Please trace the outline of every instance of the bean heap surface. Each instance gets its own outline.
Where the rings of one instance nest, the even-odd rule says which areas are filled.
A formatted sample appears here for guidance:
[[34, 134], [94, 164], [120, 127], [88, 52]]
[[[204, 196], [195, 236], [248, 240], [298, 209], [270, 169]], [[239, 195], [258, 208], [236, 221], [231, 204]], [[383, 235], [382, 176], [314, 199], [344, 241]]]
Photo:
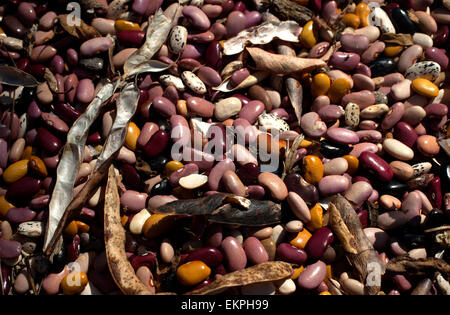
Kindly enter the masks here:
[[0, 295], [68, 295], [188, 293], [247, 295], [430, 295], [450, 294], [450, 200], [449, 47], [450, 1], [442, 0], [386, 1], [274, 0], [267, 3], [259, 0], [86, 0], [82, 1], [6, 0], [0, 4]]

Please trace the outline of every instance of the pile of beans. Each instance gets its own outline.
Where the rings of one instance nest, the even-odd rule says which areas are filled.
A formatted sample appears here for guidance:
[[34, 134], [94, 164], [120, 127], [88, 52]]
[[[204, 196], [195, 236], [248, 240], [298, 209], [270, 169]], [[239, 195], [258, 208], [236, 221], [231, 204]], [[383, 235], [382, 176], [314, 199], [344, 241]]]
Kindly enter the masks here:
[[[31, 74], [41, 83], [36, 87], [17, 90], [14, 112], [10, 100], [14, 87], [0, 84], [0, 223], [1, 294], [116, 294], [121, 293], [109, 272], [104, 246], [103, 207], [105, 184], [98, 188], [77, 217], [64, 228], [62, 249], [49, 261], [40, 255], [57, 168], [68, 131], [95, 96], [100, 79], [112, 76], [110, 63], [121, 73], [126, 60], [144, 43], [149, 20], [160, 7], [168, 17], [176, 13], [175, 22], [166, 43], [153, 58], [173, 66], [166, 72], [141, 75], [137, 78], [140, 94], [138, 109], [128, 128], [125, 142], [114, 163], [125, 188], [121, 195], [122, 223], [126, 231], [126, 254], [139, 279], [152, 291], [183, 293], [206, 286], [226, 274], [264, 262], [278, 260], [292, 263], [295, 272], [289, 279], [228, 289], [227, 294], [338, 294], [327, 285], [332, 278], [345, 294], [363, 294], [364, 287], [347, 263], [340, 242], [326, 223], [327, 199], [340, 193], [352, 204], [360, 219], [364, 232], [376, 250], [381, 263], [406, 255], [415, 259], [439, 256], [450, 264], [450, 235], [445, 227], [440, 230], [448, 238], [440, 243], [431, 229], [450, 224], [450, 181], [448, 108], [450, 103], [450, 87], [448, 81], [450, 8], [447, 1], [420, 0], [393, 2], [377, 1], [378, 7], [364, 0], [349, 6], [346, 1], [291, 0], [307, 7], [330, 26], [339, 19], [341, 28], [326, 28], [314, 18], [299, 27], [297, 44], [275, 41], [258, 47], [275, 54], [278, 44], [290, 45], [301, 58], [322, 58], [333, 46], [338, 48], [327, 61], [327, 67], [294, 74], [303, 87], [303, 114], [299, 122], [284, 85], [284, 77], [275, 73], [248, 88], [226, 93], [213, 90], [229, 77], [231, 86], [236, 87], [254, 72], [246, 52], [230, 56], [223, 55], [224, 42], [246, 29], [277, 18], [273, 15], [257, 11], [254, 1], [212, 0], [186, 0], [178, 10], [178, 0], [133, 0], [121, 15], [114, 12], [124, 1], [86, 1], [82, 3], [99, 3], [105, 8], [81, 9], [83, 21], [97, 31], [100, 37], [82, 41], [61, 29], [58, 19], [70, 1], [36, 1], [6, 0], [0, 6], [0, 62]], [[283, 221], [277, 225], [257, 227], [236, 226], [209, 222], [206, 216], [170, 216], [148, 212], [174, 200], [198, 198], [222, 191], [246, 198], [271, 200], [282, 205]], [[115, 103], [112, 99], [90, 130], [74, 191], [79, 192], [90, 175], [115, 118]], [[217, 136], [226, 145], [226, 127], [243, 127], [245, 144], [233, 144], [234, 159], [227, 156], [218, 162], [209, 154], [190, 147], [185, 148], [190, 157], [177, 162], [170, 151], [173, 144], [193, 139], [202, 149]], [[432, 274], [423, 276], [387, 273], [382, 280], [380, 294], [441, 294]], [[272, 172], [260, 171], [264, 161], [250, 152], [247, 146], [255, 143], [267, 146], [280, 160], [278, 169]], [[283, 178], [283, 160], [299, 134], [306, 136], [297, 149], [296, 167]], [[49, 69], [54, 75], [59, 93], [51, 90], [45, 75]], [[212, 125], [220, 126], [222, 133], [208, 139], [204, 130]], [[408, 34], [406, 43], [393, 40], [386, 33]], [[188, 134], [171, 135], [171, 130], [184, 127]], [[266, 130], [280, 130], [279, 137], [272, 137]], [[34, 27], [34, 39], [30, 41], [29, 34]], [[81, 281], [73, 283], [74, 272]], [[107, 53], [114, 43], [112, 57]], [[70, 269], [74, 261], [79, 268]]]

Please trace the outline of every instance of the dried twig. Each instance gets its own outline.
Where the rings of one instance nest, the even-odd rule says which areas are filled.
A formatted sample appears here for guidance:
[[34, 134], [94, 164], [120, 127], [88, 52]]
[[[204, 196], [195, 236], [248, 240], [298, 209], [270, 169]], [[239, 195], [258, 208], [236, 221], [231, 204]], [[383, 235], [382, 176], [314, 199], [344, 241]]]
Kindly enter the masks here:
[[323, 60], [319, 59], [309, 58], [301, 58], [294, 56], [289, 56], [271, 53], [264, 50], [260, 48], [252, 47], [248, 47], [247, 50], [249, 53], [251, 58], [256, 65], [256, 69], [265, 71], [269, 71], [273, 73], [280, 74], [288, 74], [295, 73], [303, 71], [309, 71], [317, 68], [326, 66], [326, 64]]
[[414, 259], [408, 256], [402, 256], [391, 259], [388, 263], [386, 267], [388, 271], [392, 272], [396, 272], [405, 273], [416, 275], [423, 275], [432, 272], [438, 271], [448, 277], [450, 276], [450, 265], [445, 262], [444, 260], [437, 258], [430, 257], [425, 259]]
[[187, 293], [187, 295], [197, 295], [218, 294], [229, 288], [257, 283], [271, 282], [287, 278], [292, 274], [293, 270], [290, 264], [279, 261], [274, 262], [267, 262], [245, 269], [230, 273], [216, 280], [209, 285], [198, 290]]
[[59, 238], [70, 213], [68, 209], [69, 204], [73, 201], [73, 189], [77, 174], [82, 160], [85, 144], [88, 136], [89, 128], [98, 116], [102, 107], [110, 100], [114, 93], [115, 88], [113, 83], [107, 83], [102, 88], [83, 114], [77, 120], [73, 125], [68, 134], [67, 139], [60, 162], [57, 169], [57, 179], [49, 206], [49, 216], [46, 228], [43, 251], [49, 256], [51, 255], [58, 239]]
[[154, 295], [137, 277], [126, 255], [125, 247], [126, 235], [125, 231], [121, 223], [120, 210], [120, 201], [116, 176], [114, 166], [110, 166], [108, 174], [108, 182], [106, 188], [104, 211], [104, 233], [106, 256], [109, 269], [115, 282], [122, 292], [127, 295]]
[[[369, 280], [378, 279], [381, 280], [381, 276], [384, 272], [382, 265], [376, 255], [375, 250], [363, 231], [360, 221], [355, 211], [349, 202], [341, 195], [333, 197], [328, 209], [329, 219], [329, 224], [340, 241], [346, 253], [347, 258], [351, 266], [353, 266], [359, 277], [361, 282], [365, 284], [365, 292], [370, 295], [376, 295], [379, 291], [381, 283], [375, 283], [371, 285]], [[369, 269], [376, 268], [373, 270]]]
[[270, 201], [264, 200], [250, 200], [227, 194], [215, 194], [204, 198], [187, 200], [178, 200], [162, 206], [157, 209], [148, 209], [153, 213], [160, 213], [170, 215], [209, 215], [208, 221], [226, 224], [237, 224], [245, 226], [262, 226], [279, 223], [281, 219], [281, 206]]
[[282, 20], [293, 20], [297, 22], [301, 25], [304, 25], [307, 21], [311, 20], [314, 15], [311, 10], [301, 5], [294, 1], [286, 0], [262, 0], [261, 2], [266, 5], [268, 5], [271, 10], [276, 16]]
[[284, 165], [284, 169], [282, 177], [283, 181], [287, 175], [291, 173], [293, 167], [297, 161], [297, 157], [298, 153], [297, 151], [300, 146], [300, 145], [304, 139], [304, 135], [302, 134], [297, 137], [294, 141], [291, 147], [287, 150]]

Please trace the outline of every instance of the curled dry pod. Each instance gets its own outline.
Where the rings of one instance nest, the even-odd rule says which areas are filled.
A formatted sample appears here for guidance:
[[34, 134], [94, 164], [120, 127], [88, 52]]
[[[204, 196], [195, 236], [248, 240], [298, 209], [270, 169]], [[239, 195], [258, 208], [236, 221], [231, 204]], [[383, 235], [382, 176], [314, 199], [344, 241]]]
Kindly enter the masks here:
[[277, 261], [275, 262], [265, 262], [252, 267], [227, 274], [221, 277], [209, 285], [200, 289], [192, 291], [186, 294], [192, 295], [196, 295], [219, 294], [229, 288], [248, 285], [258, 283], [271, 282], [287, 278], [292, 274], [293, 270], [290, 264], [285, 262]]
[[107, 104], [113, 95], [115, 90], [115, 85], [112, 83], [106, 83], [99, 91], [94, 99], [83, 114], [80, 116], [69, 131], [66, 144], [57, 170], [57, 178], [55, 186], [49, 206], [49, 216], [44, 243], [44, 251], [46, 250], [50, 242], [53, 238], [58, 225], [65, 211], [72, 200], [73, 196], [73, 187], [81, 164], [83, 159], [85, 144], [88, 136], [89, 128], [98, 116], [103, 105]]
[[287, 42], [298, 42], [298, 38], [295, 34], [299, 28], [299, 25], [294, 21], [286, 21], [278, 22], [272, 21], [267, 23], [244, 30], [234, 37], [226, 41], [223, 46], [225, 55], [234, 55], [243, 51], [248, 43], [256, 45], [262, 45], [271, 42], [275, 37]]
[[217, 87], [212, 88], [213, 90], [223, 92], [230, 92], [235, 91], [241, 89], [247, 88], [256, 84], [264, 80], [269, 76], [269, 72], [267, 71], [261, 71], [253, 73], [249, 76], [238, 85], [234, 88], [231, 84], [231, 77], [225, 80]]
[[255, 64], [255, 68], [259, 70], [269, 71], [273, 73], [280, 74], [287, 74], [305, 71], [310, 71], [316, 68], [323, 67], [327, 64], [323, 60], [319, 59], [309, 58], [301, 58], [293, 56], [289, 56], [270, 53], [262, 49], [253, 47], [251, 48], [246, 48]]
[[133, 268], [126, 255], [125, 244], [126, 232], [121, 224], [120, 209], [120, 202], [116, 177], [114, 168], [112, 165], [109, 169], [105, 198], [104, 215], [104, 233], [106, 256], [109, 269], [112, 277], [119, 288], [125, 295], [153, 295], [154, 293], [147, 288], [139, 279], [136, 275]]
[[166, 40], [172, 27], [173, 17], [169, 19], [164, 15], [162, 10], [159, 8], [153, 17], [147, 31], [146, 40], [143, 46], [133, 53], [124, 65], [124, 77], [130, 77], [139, 73], [148, 72], [158, 72], [166, 70], [171, 67], [156, 60], [150, 60], [160, 49]]
[[0, 66], [0, 84], [3, 84], [12, 86], [35, 87], [38, 85], [37, 80], [31, 75], [14, 67], [6, 66]]
[[116, 102], [117, 108], [117, 114], [109, 135], [98, 158], [94, 169], [91, 176], [82, 189], [72, 201], [65, 210], [55, 229], [54, 234], [45, 250], [46, 254], [50, 255], [68, 219], [74, 212], [78, 210], [88, 201], [92, 194], [106, 174], [109, 167], [123, 145], [127, 132], [128, 123], [136, 111], [140, 93], [138, 88], [133, 83], [129, 83], [122, 90]]
[[218, 193], [200, 199], [178, 200], [164, 205], [156, 209], [150, 209], [151, 212], [172, 215], [210, 215], [209, 221], [224, 224], [237, 224], [245, 226], [262, 226], [279, 223], [281, 219], [281, 207], [271, 201], [252, 200], [227, 194]]

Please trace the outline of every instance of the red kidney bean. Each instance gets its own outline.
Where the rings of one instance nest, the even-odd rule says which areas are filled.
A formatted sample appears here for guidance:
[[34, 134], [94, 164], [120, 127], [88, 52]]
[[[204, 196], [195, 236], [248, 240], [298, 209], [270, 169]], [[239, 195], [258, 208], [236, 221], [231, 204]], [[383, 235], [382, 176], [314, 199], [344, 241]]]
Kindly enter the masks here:
[[441, 117], [448, 114], [448, 106], [444, 104], [438, 103], [433, 103], [428, 105], [424, 108], [427, 114], [427, 116], [431, 117], [436, 116]]
[[200, 79], [203, 82], [207, 85], [211, 87], [215, 87], [220, 85], [222, 82], [222, 80], [218, 72], [211, 68], [209, 67], [203, 66], [198, 70], [197, 75]]
[[414, 130], [408, 123], [404, 122], [399, 122], [395, 125], [394, 129], [394, 133], [393, 134], [394, 138], [402, 142], [406, 145], [410, 147], [413, 147], [418, 137], [418, 136]]
[[153, 135], [145, 146], [144, 149], [145, 154], [150, 158], [155, 157], [161, 154], [165, 149], [169, 142], [169, 137], [167, 133], [163, 130], [159, 130]]
[[381, 180], [386, 182], [391, 180], [393, 176], [393, 172], [388, 163], [380, 157], [373, 153], [369, 152], [363, 152], [359, 157], [362, 167], [375, 174], [377, 178]]
[[30, 221], [34, 219], [36, 215], [36, 212], [32, 211], [31, 209], [27, 207], [28, 208], [14, 208], [10, 209], [7, 213], [6, 218], [9, 222], [15, 224], [19, 224], [25, 222]]
[[309, 206], [316, 204], [319, 199], [319, 192], [317, 188], [313, 185], [307, 182], [298, 174], [289, 174], [284, 181], [287, 187], [289, 192], [296, 192]]
[[80, 241], [81, 243], [80, 237], [79, 235], [75, 235], [72, 241], [67, 247], [67, 258], [68, 262], [73, 262], [78, 259], [78, 258], [80, 254]]
[[359, 63], [354, 70], [354, 73], [357, 74], [361, 74], [366, 76], [370, 78], [372, 76], [370, 67], [362, 63]]
[[245, 15], [242, 12], [238, 11], [232, 11], [228, 16], [226, 24], [228, 38], [236, 35], [241, 31], [244, 30], [247, 24], [247, 20]]
[[2, 276], [2, 283], [0, 283], [1, 287], [2, 285], [2, 290], [0, 290], [0, 293], [4, 292], [5, 294], [5, 295], [10, 291], [11, 287], [10, 273], [11, 273], [9, 268], [3, 264], [2, 264], [0, 272], [1, 272]]
[[27, 58], [21, 58], [16, 64], [17, 68], [20, 70], [27, 72], [29, 72], [30, 62], [31, 61]]
[[308, 265], [300, 275], [297, 282], [301, 289], [310, 290], [317, 288], [326, 277], [326, 267], [325, 263], [319, 260], [319, 261], [312, 265]]
[[239, 270], [244, 269], [247, 264], [247, 259], [246, 254], [243, 248], [240, 244], [237, 239], [231, 236], [229, 236], [223, 240], [221, 246], [228, 269], [231, 272]]
[[195, 69], [196, 68], [201, 67], [201, 63], [195, 59], [189, 58], [185, 58], [178, 61], [178, 66], [183, 69], [185, 69], [191, 71]]
[[187, 100], [187, 105], [189, 112], [190, 112], [199, 116], [208, 118], [213, 116], [215, 105], [210, 102], [201, 98], [197, 97], [189, 97]]
[[194, 261], [201, 261], [205, 263], [207, 265], [212, 268], [216, 267], [221, 264], [223, 260], [223, 256], [221, 252], [216, 248], [212, 247], [208, 247], [206, 248], [202, 248], [194, 251], [189, 254], [186, 259], [185, 262]]
[[141, 181], [140, 175], [138, 173], [135, 168], [131, 165], [127, 164], [123, 164], [120, 168], [120, 172], [122, 176], [124, 184], [131, 189], [139, 189]]
[[257, 11], [251, 11], [244, 14], [247, 22], [246, 24], [246, 28], [249, 28], [254, 26], [259, 25], [262, 19], [262, 14]]
[[174, 172], [170, 175], [169, 179], [171, 186], [175, 187], [179, 185], [179, 180], [184, 177], [194, 174], [198, 174], [199, 169], [197, 165], [192, 163], [184, 166], [180, 169]]
[[50, 196], [49, 195], [45, 195], [33, 199], [30, 203], [30, 208], [34, 210], [41, 210], [48, 206], [50, 200]]
[[403, 103], [399, 102], [398, 102], [393, 105], [392, 106], [389, 111], [386, 115], [381, 124], [381, 129], [386, 130], [390, 129], [393, 127], [399, 122], [403, 115], [405, 111], [405, 107]]
[[246, 119], [251, 125], [253, 125], [261, 114], [263, 113], [265, 109], [265, 104], [260, 101], [250, 101], [247, 105], [243, 106], [238, 116], [238, 118]]
[[171, 117], [175, 115], [176, 115], [176, 109], [175, 104], [173, 104], [170, 100], [166, 98], [161, 96], [158, 96], [153, 99], [153, 103], [152, 107], [161, 114], [166, 117]]
[[[204, 51], [204, 47], [202, 46], [197, 45], [187, 44], [180, 58], [180, 60], [187, 59], [194, 59], [194, 60], [198, 59], [203, 55]], [[213, 40], [210, 45], [214, 42]]]
[[69, 65], [73, 67], [75, 67], [78, 63], [79, 60], [78, 53], [75, 49], [71, 48], [69, 48], [66, 52], [66, 59]]
[[301, 265], [307, 260], [307, 253], [303, 250], [296, 247], [288, 243], [280, 243], [282, 244], [278, 245], [276, 253], [277, 257], [284, 261], [296, 264]]
[[[205, 61], [207, 65], [216, 69], [219, 69], [222, 65], [222, 58], [221, 53], [222, 49], [220, 44], [217, 40], [213, 40], [208, 46], [205, 53]], [[196, 59], [198, 58], [193, 58]]]
[[69, 130], [69, 128], [67, 124], [57, 116], [53, 114], [49, 113], [42, 113], [41, 116], [43, 120], [47, 125], [55, 130], [55, 131], [63, 133], [67, 133]]
[[64, 60], [61, 56], [57, 55], [55, 55], [52, 60], [50, 64], [50, 70], [55, 74], [62, 74], [64, 71]]
[[255, 237], [248, 237], [244, 242], [244, 249], [249, 261], [253, 264], [256, 265], [265, 262], [267, 262], [269, 259], [268, 253], [259, 240]]
[[215, 191], [219, 189], [219, 185], [224, 173], [228, 170], [233, 171], [236, 169], [234, 164], [232, 160], [228, 158], [227, 158], [215, 165], [211, 170], [208, 177], [208, 185], [211, 190]]
[[331, 57], [329, 63], [332, 66], [340, 70], [345, 71], [350, 71], [354, 70], [359, 63], [360, 61], [360, 57], [358, 54], [352, 53], [339, 52], [335, 52]]
[[223, 231], [222, 225], [214, 223], [212, 223], [207, 227], [205, 232], [206, 244], [207, 245], [214, 248], [218, 248], [221, 244], [223, 239]]
[[340, 144], [355, 144], [359, 142], [359, 138], [357, 134], [354, 131], [343, 128], [332, 128], [327, 130], [327, 137], [333, 141]]
[[216, 40], [220, 40], [227, 36], [227, 31], [226, 26], [220, 23], [215, 23], [211, 26], [210, 30], [214, 35], [214, 39]]
[[130, 262], [131, 262], [132, 267], [136, 272], [139, 267], [145, 266], [149, 268], [150, 270], [154, 270], [155, 265], [156, 263], [156, 259], [155, 254], [151, 252], [147, 254], [142, 256], [141, 255], [132, 257]]
[[214, 34], [210, 31], [208, 29], [208, 31], [200, 33], [192, 34], [188, 34], [188, 41], [189, 41], [200, 44], [206, 44], [214, 40], [215, 38]]
[[233, 73], [230, 79], [230, 83], [232, 87], [236, 87], [237, 86], [247, 78], [250, 74], [249, 70], [247, 68], [243, 68], [238, 70]]
[[433, 47], [432, 47], [425, 49], [424, 55], [427, 60], [435, 61], [436, 62], [441, 66], [441, 70], [443, 71], [447, 69], [449, 63], [449, 59], [446, 54], [445, 50]]
[[70, 105], [66, 103], [61, 102], [53, 105], [53, 109], [56, 115], [66, 122], [66, 123], [71, 124], [77, 120], [81, 114], [80, 112]]
[[6, 199], [10, 201], [16, 205], [21, 205], [25, 204], [38, 192], [42, 185], [42, 181], [31, 177], [23, 177], [23, 178], [15, 182], [10, 186], [8, 188], [6, 195]]
[[41, 127], [40, 127], [37, 132], [37, 137], [39, 142], [41, 146], [45, 151], [47, 153], [51, 155], [54, 155], [58, 153], [62, 146], [62, 144], [60, 140], [46, 129]]
[[13, 240], [8, 240], [1, 238], [0, 239], [0, 259], [13, 259], [19, 257], [21, 253], [22, 249], [21, 243], [18, 242]]
[[208, 30], [210, 26], [211, 26], [210, 21], [207, 16], [202, 10], [197, 7], [190, 5], [189, 6], [185, 6], [182, 11], [184, 17], [188, 19], [188, 20], [192, 25], [194, 27], [202, 31], [204, 31]]
[[369, 39], [364, 35], [343, 34], [339, 39], [343, 49], [344, 51], [360, 54], [367, 50], [369, 46]]
[[20, 39], [24, 38], [26, 30], [25, 26], [24, 26], [18, 18], [12, 15], [6, 15], [5, 17], [4, 15], [2, 22], [2, 26], [7, 34]]
[[208, 153], [197, 150], [193, 148], [185, 148], [183, 154], [183, 160], [187, 163], [193, 163], [197, 165], [201, 171], [203, 171], [211, 169], [214, 164], [214, 156]]
[[120, 42], [127, 47], [141, 47], [145, 39], [146, 33], [146, 32], [134, 30], [128, 30], [126, 31], [122, 31], [117, 34], [117, 37]]
[[259, 200], [263, 200], [265, 196], [265, 192], [266, 194], [264, 187], [263, 187], [259, 185], [249, 185], [247, 188], [247, 192], [249, 200], [250, 199]]
[[320, 259], [325, 251], [328, 245], [329, 245], [334, 241], [334, 237], [332, 231], [326, 227], [323, 227], [314, 232], [314, 233], [307, 243], [305, 249], [309, 257], [315, 259]]
[[434, 46], [439, 47], [443, 47], [448, 40], [449, 34], [449, 27], [446, 25], [440, 25], [437, 32], [434, 35], [433, 42]]
[[434, 207], [438, 209], [441, 209], [442, 205], [442, 196], [441, 181], [440, 177], [436, 177], [429, 183], [428, 188], [427, 195], [429, 199], [433, 206]]

